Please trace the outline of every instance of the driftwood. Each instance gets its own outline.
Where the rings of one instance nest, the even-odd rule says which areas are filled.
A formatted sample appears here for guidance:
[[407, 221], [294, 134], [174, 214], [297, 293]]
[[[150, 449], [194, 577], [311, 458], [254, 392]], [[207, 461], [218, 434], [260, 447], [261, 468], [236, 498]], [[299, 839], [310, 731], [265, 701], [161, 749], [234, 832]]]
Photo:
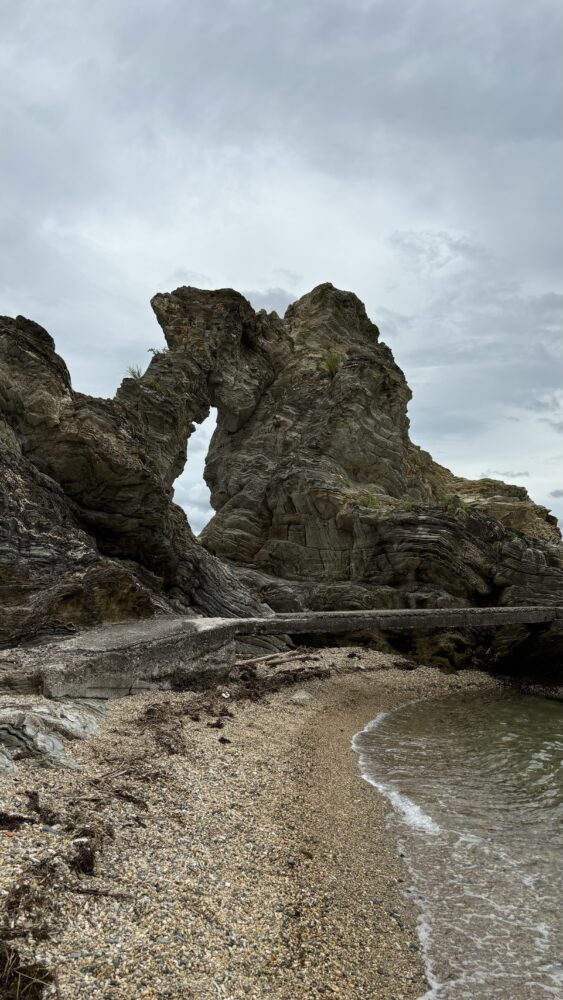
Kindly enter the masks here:
[[102, 897], [108, 897], [118, 899], [127, 899], [132, 897], [126, 893], [98, 888], [77, 886], [62, 886], [63, 891], [86, 895]]
[[8, 926], [0, 926], [0, 941], [14, 940], [18, 938], [31, 936], [40, 940], [46, 936], [44, 927], [36, 924], [23, 925], [10, 927]]
[[264, 664], [270, 666], [275, 666], [280, 663], [290, 660], [300, 660], [315, 659], [314, 655], [309, 652], [305, 653], [296, 651], [289, 651], [284, 653], [276, 653], [258, 657], [242, 660], [237, 660], [235, 664], [235, 669], [248, 666]]
[[58, 974], [58, 970], [53, 970], [54, 983], [56, 994], [57, 1000], [62, 1000], [62, 996]]
[[123, 765], [115, 769], [107, 771], [99, 775], [90, 778], [90, 781], [95, 784], [110, 777], [115, 777], [123, 774], [129, 771], [132, 766], [142, 763], [145, 764], [149, 763], [164, 756], [163, 752], [159, 752], [149, 756], [145, 755], [141, 755], [131, 758]]

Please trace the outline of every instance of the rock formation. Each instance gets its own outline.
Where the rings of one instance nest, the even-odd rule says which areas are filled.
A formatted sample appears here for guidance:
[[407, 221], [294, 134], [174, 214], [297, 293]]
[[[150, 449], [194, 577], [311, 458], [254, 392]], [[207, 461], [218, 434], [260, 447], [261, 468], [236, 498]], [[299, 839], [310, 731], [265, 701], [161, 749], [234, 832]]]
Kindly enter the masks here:
[[[408, 384], [356, 296], [325, 283], [289, 307], [283, 320], [274, 313], [254, 312], [247, 300], [232, 290], [204, 291], [188, 287], [154, 297], [152, 305], [167, 342], [140, 378], [125, 378], [114, 399], [95, 399], [73, 391], [68, 372], [46, 330], [23, 318], [0, 320], [0, 568], [0, 645], [101, 623], [175, 612], [225, 616], [262, 615], [292, 610], [563, 604], [563, 550], [555, 519], [522, 489], [488, 479], [469, 483], [440, 466], [409, 440]], [[182, 510], [173, 503], [173, 483], [184, 467], [188, 436], [216, 405], [219, 422], [207, 457], [206, 474], [216, 515], [197, 541]]]
[[202, 420], [209, 408], [205, 374], [195, 356], [180, 352], [155, 358], [144, 380], [126, 379], [114, 400], [94, 399], [73, 391], [68, 372], [48, 333], [35, 323], [21, 317], [0, 319], [0, 646], [106, 622], [149, 616], [157, 612], [178, 611], [231, 616], [272, 613], [254, 600], [232, 572], [196, 542], [183, 511], [172, 502], [173, 483], [183, 466], [193, 419]]
[[[358, 298], [325, 283], [288, 308], [284, 320], [260, 312], [261, 344], [274, 374], [263, 378], [258, 402], [226, 420], [219, 405], [218, 426], [210, 446], [205, 472], [216, 514], [201, 536], [204, 546], [241, 569], [241, 577], [276, 610], [421, 607], [550, 603], [563, 597], [563, 551], [555, 518], [544, 508], [532, 503], [524, 489], [485, 479], [474, 483], [458, 478], [409, 441], [407, 407], [411, 394], [405, 379]], [[159, 296], [157, 314], [168, 338], [168, 311], [174, 302], [189, 318], [182, 325], [182, 343], [190, 343], [199, 294], [182, 290], [182, 296]], [[175, 335], [179, 339], [180, 319], [175, 312]]]
[[15, 760], [33, 757], [43, 765], [76, 768], [76, 764], [65, 755], [65, 740], [85, 739], [99, 730], [99, 723], [104, 713], [102, 705], [91, 701], [86, 705], [69, 701], [63, 703], [40, 697], [20, 696], [3, 701], [0, 711], [0, 772], [13, 773], [16, 769]]

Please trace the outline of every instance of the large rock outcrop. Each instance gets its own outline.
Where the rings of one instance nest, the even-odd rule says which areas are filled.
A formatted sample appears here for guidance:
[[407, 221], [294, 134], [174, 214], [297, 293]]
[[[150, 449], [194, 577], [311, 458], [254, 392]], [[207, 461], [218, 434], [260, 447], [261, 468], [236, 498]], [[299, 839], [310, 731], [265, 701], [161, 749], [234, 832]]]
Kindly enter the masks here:
[[33, 639], [93, 625], [175, 611], [232, 616], [272, 613], [255, 600], [230, 570], [198, 544], [181, 509], [172, 502], [173, 482], [184, 466], [187, 440], [194, 426], [209, 410], [208, 374], [196, 350], [155, 357], [144, 380], [126, 379], [113, 400], [95, 399], [73, 391], [68, 372], [48, 333], [35, 323], [20, 317], [0, 321], [0, 644]]
[[[254, 406], [225, 421], [219, 407], [218, 426], [210, 446], [205, 472], [216, 514], [201, 536], [208, 550], [239, 566], [243, 579], [277, 610], [455, 606], [560, 602], [563, 596], [563, 551], [555, 518], [544, 508], [532, 503], [524, 489], [488, 479], [472, 482], [458, 478], [410, 442], [407, 404], [411, 396], [406, 380], [357, 297], [325, 283], [288, 308], [284, 319], [262, 313], [257, 317], [270, 333], [260, 344], [275, 375], [262, 380], [261, 393]], [[199, 293], [158, 297], [157, 315], [168, 337], [168, 309], [173, 311], [177, 342], [190, 345]]]
[[[151, 301], [167, 343], [139, 378], [125, 378], [114, 399], [95, 399], [73, 391], [68, 372], [47, 331], [22, 317], [0, 320], [0, 469], [2, 477], [0, 535], [0, 645], [95, 624], [172, 612], [225, 616], [266, 615], [277, 610], [563, 604], [563, 551], [555, 519], [520, 488], [489, 480], [470, 482], [458, 478], [410, 442], [407, 409], [411, 390], [357, 297], [325, 283], [289, 307], [283, 320], [274, 313], [254, 312], [247, 300], [233, 290], [205, 291], [184, 287]], [[185, 465], [188, 436], [216, 405], [219, 422], [207, 457], [206, 474], [216, 515], [197, 541], [182, 510], [172, 502], [173, 483]]]

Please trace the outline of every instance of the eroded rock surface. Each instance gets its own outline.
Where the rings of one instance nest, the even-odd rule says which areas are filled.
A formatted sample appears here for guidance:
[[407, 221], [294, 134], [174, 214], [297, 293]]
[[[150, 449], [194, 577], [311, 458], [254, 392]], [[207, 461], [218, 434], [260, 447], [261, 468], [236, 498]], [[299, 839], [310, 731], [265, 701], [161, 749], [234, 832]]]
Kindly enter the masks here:
[[3, 699], [0, 705], [0, 771], [13, 772], [16, 767], [15, 762], [21, 759], [30, 759], [39, 766], [76, 767], [65, 754], [65, 741], [84, 739], [99, 731], [104, 712], [102, 705], [93, 701], [78, 703], [70, 701], [57, 703], [42, 697], [25, 696], [11, 699]]
[[[154, 297], [152, 305], [167, 342], [140, 378], [125, 378], [114, 399], [95, 399], [73, 391], [68, 372], [47, 331], [22, 317], [0, 320], [0, 471], [2, 476], [0, 534], [0, 644], [31, 640], [86, 626], [169, 613], [259, 617], [277, 611], [563, 604], [563, 551], [555, 519], [522, 489], [491, 480], [471, 482], [458, 478], [410, 441], [407, 408], [410, 392], [404, 376], [356, 296], [325, 283], [289, 307], [283, 320], [274, 313], [254, 312], [247, 300], [232, 290], [204, 291], [188, 287]], [[197, 541], [182, 510], [173, 503], [173, 483], [184, 467], [188, 436], [216, 405], [219, 423], [207, 459], [206, 474], [216, 515]], [[455, 659], [455, 636], [448, 657]]]
[[[469, 482], [453, 475], [410, 441], [407, 405], [411, 394], [403, 374], [356, 296], [323, 284], [288, 308], [284, 320], [260, 312], [261, 350], [271, 363], [262, 365], [261, 394], [253, 409], [247, 406], [223, 420], [221, 411], [205, 469], [216, 514], [201, 538], [210, 551], [239, 566], [245, 583], [277, 610], [395, 607], [427, 607], [560, 602], [563, 594], [563, 550], [554, 516], [531, 501], [524, 489], [491, 480]], [[177, 341], [189, 345], [198, 302], [185, 291], [184, 305], [174, 296], [159, 298], [176, 306], [174, 329]], [[159, 318], [168, 337], [169, 321], [161, 306]]]
[[156, 356], [143, 380], [126, 379], [114, 400], [97, 399], [72, 391], [69, 374], [48, 333], [35, 323], [21, 317], [0, 319], [0, 646], [106, 622], [152, 616], [156, 612], [192, 610], [195, 614], [268, 614], [268, 609], [252, 598], [230, 570], [198, 544], [181, 509], [172, 502], [172, 484], [184, 465], [188, 435], [209, 410], [208, 379], [213, 360], [200, 357], [194, 349]]

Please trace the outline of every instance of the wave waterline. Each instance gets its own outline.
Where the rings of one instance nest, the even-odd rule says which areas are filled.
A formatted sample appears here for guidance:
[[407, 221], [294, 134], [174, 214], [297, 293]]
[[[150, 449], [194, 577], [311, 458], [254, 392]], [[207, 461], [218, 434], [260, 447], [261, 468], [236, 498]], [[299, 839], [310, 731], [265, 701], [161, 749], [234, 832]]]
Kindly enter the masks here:
[[[440, 827], [414, 802], [396, 788], [390, 783], [377, 780], [370, 771], [368, 758], [363, 755], [359, 742], [363, 734], [374, 732], [383, 721], [397, 709], [386, 712], [382, 712], [367, 724], [363, 730], [352, 738], [352, 748], [357, 754], [362, 778], [384, 796], [407, 823], [415, 829], [422, 830], [433, 835], [439, 835]], [[415, 701], [408, 704], [415, 704]]]
[[558, 895], [563, 889], [563, 879], [558, 865], [563, 855], [563, 835], [557, 835], [558, 822], [563, 816], [563, 710], [541, 699], [527, 699], [522, 696], [481, 694], [414, 702], [380, 714], [352, 739], [362, 777], [388, 799], [394, 810], [389, 820], [412, 878], [410, 897], [420, 909], [418, 927], [429, 989], [422, 1000], [533, 1000], [545, 997], [563, 997], [563, 967], [557, 953], [557, 938], [563, 931]]

